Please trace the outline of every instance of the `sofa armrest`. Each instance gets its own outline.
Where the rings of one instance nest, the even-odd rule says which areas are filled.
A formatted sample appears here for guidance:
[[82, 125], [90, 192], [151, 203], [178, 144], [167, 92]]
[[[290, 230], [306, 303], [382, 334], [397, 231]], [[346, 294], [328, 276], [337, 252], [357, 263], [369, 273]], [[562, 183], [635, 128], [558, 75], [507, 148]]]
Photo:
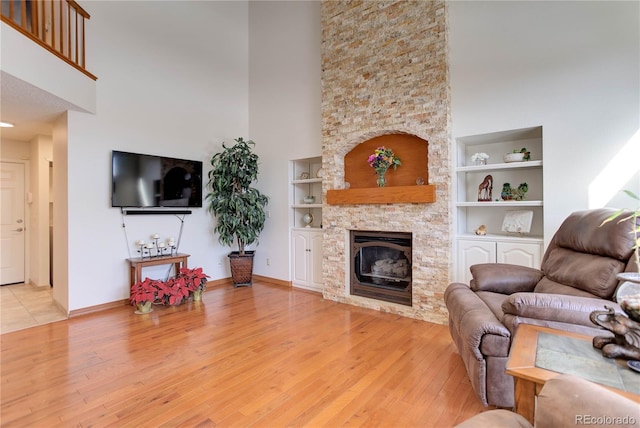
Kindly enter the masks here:
[[519, 292], [511, 295], [503, 302], [501, 307], [504, 313], [508, 315], [545, 321], [561, 322], [571, 324], [581, 325], [591, 327], [597, 327], [591, 321], [589, 317], [590, 313], [597, 310], [603, 310], [605, 305], [612, 307], [618, 312], [622, 312], [618, 304], [604, 299], [555, 294], [541, 293]]
[[[476, 360], [481, 361], [485, 359], [485, 353], [494, 356], [507, 357], [511, 340], [511, 332], [496, 317], [483, 300], [466, 285], [461, 283], [451, 283], [444, 292], [444, 299], [449, 313], [450, 327], [454, 340], [458, 346], [458, 350], [463, 354], [470, 352]], [[484, 344], [485, 336], [492, 337]]]
[[544, 275], [540, 270], [517, 265], [493, 263], [487, 264], [477, 264], [470, 267], [473, 278], [470, 284], [471, 289], [475, 291], [489, 291], [504, 294], [510, 294], [518, 292], [532, 291]]

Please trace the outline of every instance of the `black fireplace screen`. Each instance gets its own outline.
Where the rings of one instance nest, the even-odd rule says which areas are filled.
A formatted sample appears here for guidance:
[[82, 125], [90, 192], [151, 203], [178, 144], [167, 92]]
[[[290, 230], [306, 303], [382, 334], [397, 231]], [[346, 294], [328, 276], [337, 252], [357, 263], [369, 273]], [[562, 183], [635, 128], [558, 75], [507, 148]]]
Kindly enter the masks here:
[[408, 305], [411, 306], [411, 259], [412, 242], [411, 233], [356, 231], [351, 231], [351, 294], [366, 297]]

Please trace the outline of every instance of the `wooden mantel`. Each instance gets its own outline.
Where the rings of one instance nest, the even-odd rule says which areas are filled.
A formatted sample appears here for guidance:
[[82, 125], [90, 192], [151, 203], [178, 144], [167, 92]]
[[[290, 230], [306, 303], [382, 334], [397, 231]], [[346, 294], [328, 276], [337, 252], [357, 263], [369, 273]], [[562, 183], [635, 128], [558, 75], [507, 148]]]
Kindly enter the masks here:
[[348, 189], [340, 190], [327, 190], [327, 204], [332, 205], [361, 204], [382, 204], [405, 203], [431, 203], [435, 202], [435, 185], [415, 185], [411, 186], [402, 186]]
[[[416, 184], [417, 180], [421, 178], [424, 183], [428, 183], [428, 142], [414, 135], [408, 134], [389, 134], [367, 140], [353, 148], [344, 158], [345, 180], [351, 186], [347, 189], [341, 190], [327, 190], [327, 203], [331, 205], [350, 204], [381, 204], [404, 203], [435, 203], [435, 186], [427, 184], [421, 185]], [[384, 146], [392, 150], [401, 159], [402, 163], [396, 170], [390, 169], [387, 173], [387, 187], [376, 187], [376, 174], [366, 161], [378, 146]]]

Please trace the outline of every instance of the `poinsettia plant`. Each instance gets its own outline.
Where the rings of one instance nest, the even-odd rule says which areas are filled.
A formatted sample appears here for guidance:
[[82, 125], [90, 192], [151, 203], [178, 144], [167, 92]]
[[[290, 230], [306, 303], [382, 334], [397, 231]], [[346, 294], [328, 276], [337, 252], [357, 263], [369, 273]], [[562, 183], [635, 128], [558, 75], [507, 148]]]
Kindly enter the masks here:
[[203, 272], [201, 267], [193, 269], [189, 268], [181, 268], [178, 274], [177, 278], [181, 278], [184, 279], [187, 288], [191, 291], [203, 291], [206, 289], [207, 279], [210, 277]]
[[158, 299], [166, 304], [173, 305], [178, 305], [188, 298], [191, 291], [190, 291], [184, 278], [178, 277], [170, 278], [164, 282], [159, 282], [158, 293]]
[[143, 304], [147, 302], [153, 302], [156, 300], [158, 291], [158, 285], [160, 281], [151, 279], [146, 277], [143, 281], [140, 281], [133, 284], [130, 289], [130, 301], [132, 305]]
[[130, 291], [130, 303], [135, 306], [149, 302], [152, 303], [174, 305], [178, 305], [188, 299], [192, 293], [204, 291], [206, 287], [208, 275], [203, 272], [201, 268], [189, 269], [191, 268], [181, 268], [175, 278], [170, 278], [166, 281], [158, 280], [147, 278], [132, 285]]

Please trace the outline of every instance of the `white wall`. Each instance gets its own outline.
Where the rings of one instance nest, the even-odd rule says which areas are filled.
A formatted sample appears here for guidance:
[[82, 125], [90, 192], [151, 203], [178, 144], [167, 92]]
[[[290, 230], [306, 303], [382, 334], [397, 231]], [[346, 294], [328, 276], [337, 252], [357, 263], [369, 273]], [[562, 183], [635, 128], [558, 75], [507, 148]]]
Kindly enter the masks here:
[[[497, 1], [449, 1], [452, 116], [454, 137], [541, 125], [543, 129], [544, 163], [545, 237], [550, 238], [561, 222], [570, 212], [604, 205], [590, 200], [589, 187], [624, 146], [636, 154], [634, 167], [637, 173], [640, 142], [629, 143], [631, 137], [639, 130], [640, 96], [639, 77], [640, 63], [639, 2], [591, 1], [587, 2]], [[612, 193], [628, 185], [637, 185], [637, 178], [603, 187]]]
[[29, 212], [30, 238], [28, 255], [27, 259], [29, 263], [29, 281], [36, 286], [50, 286], [50, 266], [49, 237], [50, 215], [50, 188], [49, 177], [50, 171], [49, 162], [53, 157], [51, 136], [38, 135], [28, 144], [22, 144], [30, 148], [30, 186], [28, 190], [31, 194], [31, 201], [27, 203]]
[[[229, 141], [248, 132], [248, 3], [238, 2], [97, 1], [83, 5], [91, 16], [89, 45], [92, 71], [97, 77], [97, 115], [73, 112], [68, 113], [68, 283], [69, 311], [127, 298], [129, 294], [129, 271], [126, 258], [137, 255], [133, 242], [157, 232], [163, 237], [178, 236], [180, 222], [175, 216], [121, 216], [120, 209], [110, 207], [111, 150], [118, 150], [169, 156], [203, 161], [206, 173], [210, 156], [219, 149], [222, 141]], [[191, 254], [189, 266], [200, 266], [214, 279], [230, 276], [225, 256], [230, 249], [221, 247], [211, 232], [212, 220], [204, 207], [186, 216], [180, 251]], [[167, 269], [163, 267], [145, 270], [144, 275], [162, 277]]]
[[[289, 160], [321, 155], [321, 46], [320, 1], [298, 2], [261, 1], [250, 3], [249, 10], [250, 60], [249, 64], [250, 82], [250, 122], [249, 135], [256, 143], [256, 151], [260, 156], [261, 161], [258, 187], [270, 197], [269, 210], [272, 216], [267, 219], [256, 254], [254, 269], [256, 274], [284, 280], [290, 280], [289, 261], [289, 239], [290, 214], [288, 196], [290, 187], [288, 174]], [[266, 263], [267, 256], [272, 261], [269, 267]]]

